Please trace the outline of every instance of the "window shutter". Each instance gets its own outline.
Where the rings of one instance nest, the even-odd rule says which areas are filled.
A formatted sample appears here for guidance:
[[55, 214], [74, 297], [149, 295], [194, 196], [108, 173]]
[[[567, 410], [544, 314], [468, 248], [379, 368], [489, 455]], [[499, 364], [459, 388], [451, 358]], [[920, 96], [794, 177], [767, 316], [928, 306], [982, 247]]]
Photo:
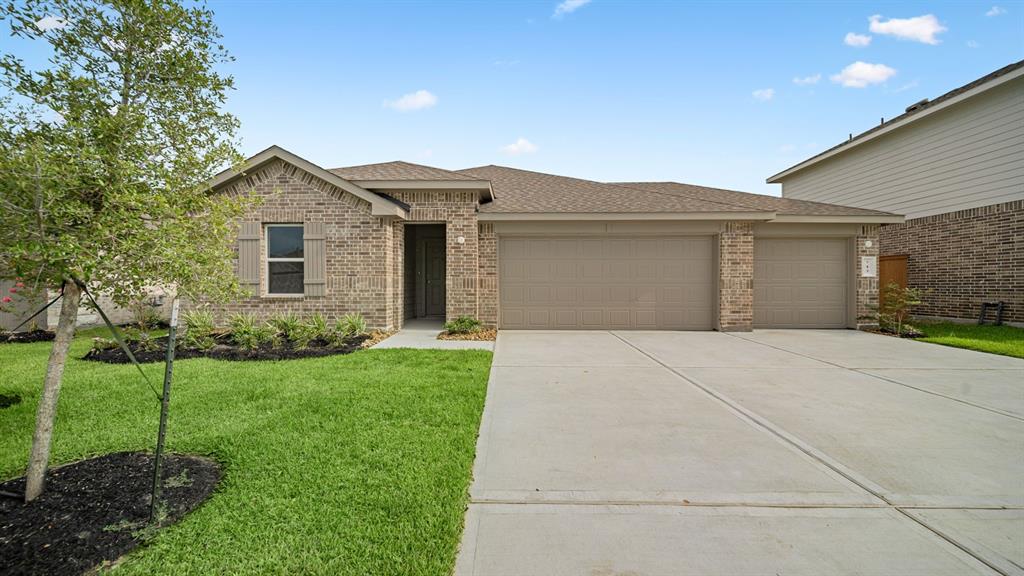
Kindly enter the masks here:
[[238, 238], [238, 273], [240, 286], [257, 296], [259, 292], [260, 270], [260, 252], [261, 226], [260, 222], [242, 221]]
[[324, 222], [305, 222], [304, 227], [304, 293], [305, 297], [323, 297], [327, 294], [325, 288], [326, 266], [326, 252], [324, 226]]

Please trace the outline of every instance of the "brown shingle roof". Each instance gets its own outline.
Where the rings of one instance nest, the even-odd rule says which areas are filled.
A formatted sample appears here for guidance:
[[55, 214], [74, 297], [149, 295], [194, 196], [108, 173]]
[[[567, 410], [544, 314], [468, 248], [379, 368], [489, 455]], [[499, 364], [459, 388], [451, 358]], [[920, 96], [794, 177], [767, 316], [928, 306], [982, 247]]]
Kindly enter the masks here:
[[671, 182], [636, 182], [632, 183], [616, 183], [620, 186], [658, 192], [666, 194], [696, 198], [703, 200], [725, 203], [743, 207], [748, 210], [773, 211], [780, 215], [823, 216], [855, 216], [892, 215], [880, 211], [786, 198]]
[[641, 213], [748, 212], [761, 210], [682, 195], [661, 193], [657, 191], [633, 188], [587, 180], [490, 165], [458, 171], [472, 178], [490, 180], [496, 198], [493, 202], [481, 205], [480, 212], [497, 213]]
[[398, 181], [403, 180], [432, 180], [436, 181], [453, 180], [472, 180], [476, 178], [455, 172], [433, 167], [401, 161], [377, 163], [330, 169], [329, 171], [347, 180], [363, 181], [374, 180]]

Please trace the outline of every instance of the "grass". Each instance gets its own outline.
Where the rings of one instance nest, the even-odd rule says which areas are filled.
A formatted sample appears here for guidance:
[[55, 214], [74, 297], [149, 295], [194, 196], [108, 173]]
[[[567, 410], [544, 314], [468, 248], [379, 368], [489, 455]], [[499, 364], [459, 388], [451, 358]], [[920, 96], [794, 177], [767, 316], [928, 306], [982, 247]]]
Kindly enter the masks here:
[[[178, 524], [161, 532], [152, 542], [130, 554], [116, 572], [123, 574], [340, 574], [449, 575], [460, 536], [491, 354], [482, 351], [369, 350], [345, 356], [277, 362], [228, 362], [196, 358], [175, 363], [168, 445], [170, 451], [209, 455], [222, 463], [226, 477], [212, 498]], [[54, 465], [114, 451], [153, 449], [159, 405], [132, 365], [118, 366], [76, 360], [89, 349], [90, 339], [80, 336], [74, 343], [62, 390], [52, 456]], [[0, 393], [21, 395], [24, 401], [0, 412], [0, 479], [23, 475], [31, 440], [36, 403], [51, 343], [0, 344]], [[161, 382], [163, 364], [145, 365], [146, 373], [157, 383]]]
[[985, 325], [962, 324], [947, 322], [914, 322], [913, 325], [926, 335], [919, 340], [943, 345], [1015, 357], [1024, 359], [1024, 328], [1003, 325], [999, 326]]

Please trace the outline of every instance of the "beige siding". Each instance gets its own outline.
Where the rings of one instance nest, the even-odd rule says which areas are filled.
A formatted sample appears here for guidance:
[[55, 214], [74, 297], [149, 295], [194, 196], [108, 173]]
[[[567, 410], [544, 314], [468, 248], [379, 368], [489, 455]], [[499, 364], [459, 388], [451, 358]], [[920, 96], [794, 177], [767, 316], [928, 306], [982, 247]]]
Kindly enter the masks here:
[[1019, 78], [844, 152], [785, 178], [782, 192], [784, 197], [888, 211], [914, 218], [1024, 199], [1024, 78]]

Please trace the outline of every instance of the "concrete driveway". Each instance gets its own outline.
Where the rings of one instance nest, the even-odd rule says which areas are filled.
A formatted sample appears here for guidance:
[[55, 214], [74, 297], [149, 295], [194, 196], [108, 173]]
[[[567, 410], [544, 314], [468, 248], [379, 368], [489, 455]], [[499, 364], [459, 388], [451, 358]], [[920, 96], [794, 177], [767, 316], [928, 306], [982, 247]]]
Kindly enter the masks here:
[[501, 332], [498, 338], [478, 448], [466, 525], [456, 575], [583, 575], [587, 576], [801, 574], [1024, 574], [1024, 361], [852, 331], [763, 330], [745, 334], [681, 332]]

